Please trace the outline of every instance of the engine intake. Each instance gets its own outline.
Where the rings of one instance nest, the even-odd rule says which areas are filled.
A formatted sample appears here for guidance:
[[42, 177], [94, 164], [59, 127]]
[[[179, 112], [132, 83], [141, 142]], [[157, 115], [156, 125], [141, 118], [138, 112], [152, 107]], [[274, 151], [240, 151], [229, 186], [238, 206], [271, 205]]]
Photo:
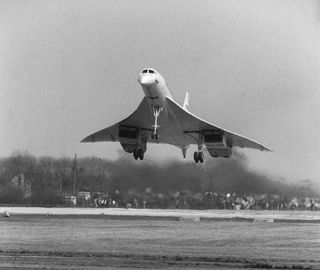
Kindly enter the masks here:
[[146, 150], [147, 138], [138, 128], [134, 127], [126, 126], [121, 126], [120, 124], [119, 129], [119, 141], [122, 147], [125, 151], [129, 153], [133, 153], [135, 149], [141, 148], [144, 153]]
[[231, 156], [232, 152], [232, 147], [228, 145], [225, 134], [221, 131], [216, 130], [218, 131], [205, 131], [203, 135], [204, 135], [204, 141], [207, 148], [209, 152], [212, 157], [223, 157], [227, 158]]
[[122, 140], [137, 140], [138, 138], [138, 129], [134, 127], [120, 126], [119, 129], [119, 139]]

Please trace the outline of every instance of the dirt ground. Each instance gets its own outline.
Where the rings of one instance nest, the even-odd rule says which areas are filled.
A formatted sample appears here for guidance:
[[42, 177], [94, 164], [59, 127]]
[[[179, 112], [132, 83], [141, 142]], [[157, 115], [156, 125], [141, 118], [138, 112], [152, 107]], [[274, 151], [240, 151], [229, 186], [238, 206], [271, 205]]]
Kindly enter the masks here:
[[195, 218], [187, 214], [183, 219], [175, 216], [104, 215], [57, 215], [52, 213], [48, 215], [44, 214], [13, 214], [8, 218], [0, 216], [0, 269], [112, 269], [116, 268], [129, 269], [135, 268], [156, 269], [164, 268], [171, 269], [192, 269], [196, 268], [207, 269], [232, 269], [239, 268], [262, 269], [266, 268], [283, 269], [320, 269], [320, 223], [307, 220], [270, 222], [270, 218], [261, 217], [256, 219], [226, 219], [222, 214], [222, 218]]

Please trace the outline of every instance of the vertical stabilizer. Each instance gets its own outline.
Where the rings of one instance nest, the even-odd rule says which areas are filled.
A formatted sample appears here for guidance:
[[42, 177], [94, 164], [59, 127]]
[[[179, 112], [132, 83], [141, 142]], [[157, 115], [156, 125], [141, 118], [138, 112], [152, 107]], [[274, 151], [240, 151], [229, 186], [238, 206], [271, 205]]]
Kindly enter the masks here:
[[184, 99], [183, 109], [184, 109], [188, 111], [189, 111], [189, 94], [190, 93], [186, 92], [185, 101]]

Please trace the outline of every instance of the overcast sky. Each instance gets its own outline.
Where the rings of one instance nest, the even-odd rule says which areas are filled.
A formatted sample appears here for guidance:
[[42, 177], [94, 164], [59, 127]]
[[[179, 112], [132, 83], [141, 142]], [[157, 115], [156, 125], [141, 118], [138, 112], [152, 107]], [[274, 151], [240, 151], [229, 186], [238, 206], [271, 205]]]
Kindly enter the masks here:
[[[311, 179], [320, 183], [320, 4], [316, 1], [171, 1], [130, 0], [104, 1], [0, 1], [0, 155], [4, 157], [17, 150], [27, 151], [33, 155], [66, 156], [71, 157], [76, 153], [80, 156], [91, 155], [114, 159], [119, 156], [120, 143], [79, 144], [80, 140], [88, 135], [123, 119], [134, 111], [143, 97], [143, 92], [137, 81], [138, 75], [143, 67], [153, 67], [164, 76], [175, 99], [182, 104], [186, 90], [190, 92], [190, 108], [193, 113], [217, 125], [258, 141], [273, 149], [273, 153], [245, 150], [250, 168], [287, 179]], [[163, 160], [168, 157], [182, 159], [181, 150], [170, 146], [149, 145], [145, 158], [151, 160]], [[188, 158], [192, 159], [194, 148], [190, 148]]]

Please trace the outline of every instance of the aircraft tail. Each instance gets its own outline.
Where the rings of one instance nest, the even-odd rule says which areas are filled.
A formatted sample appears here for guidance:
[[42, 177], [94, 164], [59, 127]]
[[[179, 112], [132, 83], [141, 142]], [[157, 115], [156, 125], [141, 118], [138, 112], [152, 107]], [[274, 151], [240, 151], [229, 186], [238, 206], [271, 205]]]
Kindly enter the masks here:
[[186, 92], [185, 101], [184, 99], [183, 109], [186, 109], [184, 110], [189, 111], [189, 94], [190, 93]]

